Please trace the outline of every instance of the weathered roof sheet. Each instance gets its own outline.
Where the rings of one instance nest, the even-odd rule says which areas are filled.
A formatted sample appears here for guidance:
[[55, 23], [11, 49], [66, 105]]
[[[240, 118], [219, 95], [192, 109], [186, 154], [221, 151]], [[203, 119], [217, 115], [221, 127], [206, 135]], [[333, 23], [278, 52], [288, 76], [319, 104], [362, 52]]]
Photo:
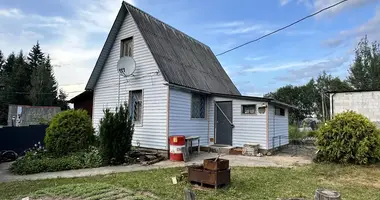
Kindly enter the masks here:
[[[135, 7], [127, 3], [123, 3], [133, 18], [154, 58], [163, 76], [168, 83], [194, 89], [215, 93], [240, 95], [240, 93], [226, 73], [209, 47], [176, 29], [166, 24]], [[91, 85], [87, 84], [86, 89], [92, 89], [95, 84]]]

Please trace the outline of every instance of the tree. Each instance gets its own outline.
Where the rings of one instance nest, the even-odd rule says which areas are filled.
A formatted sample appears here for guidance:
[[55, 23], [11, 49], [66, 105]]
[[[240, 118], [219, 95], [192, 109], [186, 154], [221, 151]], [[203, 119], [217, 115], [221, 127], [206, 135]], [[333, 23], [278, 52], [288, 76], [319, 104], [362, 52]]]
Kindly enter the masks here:
[[62, 111], [65, 110], [71, 109], [70, 108], [70, 106], [69, 108], [68, 103], [66, 99], [67, 99], [68, 95], [61, 89], [59, 91], [58, 98], [56, 104], [56, 105], [60, 107]]
[[[8, 103], [11, 104], [15, 104], [28, 105], [29, 101], [27, 93], [28, 93], [28, 88], [30, 84], [29, 79], [30, 75], [27, 68], [28, 68], [24, 55], [22, 51], [20, 51], [15, 58], [14, 63], [12, 59], [13, 65], [14, 66], [9, 66], [11, 70], [10, 74], [7, 78], [6, 88], [7, 87], [8, 87], [6, 91], [9, 98], [8, 99]], [[7, 61], [7, 65], [9, 64]]]
[[35, 69], [40, 65], [41, 65], [45, 62], [45, 58], [44, 54], [41, 49], [38, 41], [37, 40], [37, 44], [33, 46], [29, 53], [27, 58], [29, 63], [30, 71], [31, 72]]
[[302, 119], [312, 114], [312, 96], [309, 95], [314, 93], [311, 90], [313, 89], [312, 85], [308, 84], [307, 85], [301, 86], [295, 86], [289, 85], [282, 87], [278, 89], [274, 92], [267, 94], [264, 96], [271, 98], [296, 106], [298, 109], [293, 109], [289, 114], [289, 119], [291, 123], [296, 123], [297, 121]]
[[349, 91], [354, 89], [345, 81], [341, 81], [339, 77], [334, 77], [330, 74], [327, 74], [324, 70], [318, 77], [316, 80], [315, 87], [315, 91], [317, 95], [315, 97], [315, 102], [317, 105], [316, 113], [317, 117], [323, 120], [326, 120], [330, 118], [330, 112], [329, 114], [330, 107], [329, 102], [330, 100], [328, 95], [327, 92], [332, 91]]
[[354, 62], [351, 66], [349, 70], [348, 82], [356, 89], [365, 90], [371, 90], [380, 89], [380, 44], [376, 41], [370, 44], [366, 35], [359, 43], [355, 51], [355, 57]]
[[31, 82], [30, 96], [29, 97], [32, 103], [32, 105], [37, 106], [50, 106], [54, 105], [57, 101], [57, 84], [55, 78], [53, 74], [49, 56], [48, 56], [46, 60], [41, 64], [40, 64], [33, 70]]
[[3, 72], [3, 68], [5, 64], [5, 60], [4, 55], [0, 49], [0, 77], [1, 77]]

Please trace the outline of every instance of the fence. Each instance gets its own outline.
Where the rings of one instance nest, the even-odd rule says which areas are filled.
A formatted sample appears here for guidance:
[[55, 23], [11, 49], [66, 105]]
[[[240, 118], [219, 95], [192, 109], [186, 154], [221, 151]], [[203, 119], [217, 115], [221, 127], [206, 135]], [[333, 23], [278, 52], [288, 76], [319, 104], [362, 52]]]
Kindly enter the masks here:
[[271, 148], [276, 150], [276, 152], [289, 154], [293, 156], [314, 156], [316, 151], [316, 147], [315, 145], [316, 139], [312, 137], [307, 137], [300, 139], [292, 139], [287, 136], [283, 135], [278, 136], [272, 137], [272, 144]]
[[46, 125], [31, 125], [33, 126], [15, 127], [6, 127], [0, 128], [0, 150], [12, 150], [19, 154], [21, 154], [27, 149], [31, 148], [35, 144], [39, 143], [40, 141], [42, 145], [43, 144], [43, 140], [45, 136], [45, 131], [48, 126]]

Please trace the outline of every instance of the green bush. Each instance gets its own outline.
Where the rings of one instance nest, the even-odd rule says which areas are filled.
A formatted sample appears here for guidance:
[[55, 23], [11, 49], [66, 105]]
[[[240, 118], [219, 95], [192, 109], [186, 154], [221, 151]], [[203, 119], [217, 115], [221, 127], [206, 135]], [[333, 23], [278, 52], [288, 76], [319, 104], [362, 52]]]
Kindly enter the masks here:
[[314, 130], [310, 130], [312, 131], [308, 131], [307, 134], [308, 137], [317, 137], [318, 131]]
[[120, 164], [124, 162], [124, 157], [127, 152], [131, 150], [131, 145], [134, 128], [131, 117], [130, 117], [127, 104], [115, 109], [115, 112], [112, 112], [108, 109], [104, 110], [104, 117], [101, 119], [99, 129], [99, 145], [102, 158], [105, 164]]
[[74, 152], [82, 151], [86, 149], [94, 143], [95, 138], [91, 120], [86, 111], [82, 110], [67, 110], [57, 114], [52, 120], [49, 127], [47, 128], [46, 133], [44, 140], [46, 148], [49, 152], [57, 156], [62, 156]]
[[320, 128], [317, 137], [318, 154], [317, 155], [316, 161], [324, 161], [342, 163], [365, 164], [373, 163], [378, 161], [380, 157], [380, 140], [379, 131], [374, 123], [370, 122], [369, 119], [352, 111], [348, 111], [337, 115]]
[[303, 138], [305, 135], [305, 133], [301, 131], [299, 131], [298, 127], [295, 125], [289, 125], [288, 129], [289, 131], [289, 139], [292, 140], [297, 140]]
[[87, 152], [77, 152], [77, 153], [57, 158], [46, 154], [44, 156], [38, 155], [31, 153], [26, 154], [26, 156], [20, 158], [13, 163], [10, 168], [10, 172], [17, 174], [29, 174], [45, 172], [50, 172], [67, 170], [87, 168], [91, 168], [100, 167], [102, 163], [101, 157], [97, 149], [93, 148]]

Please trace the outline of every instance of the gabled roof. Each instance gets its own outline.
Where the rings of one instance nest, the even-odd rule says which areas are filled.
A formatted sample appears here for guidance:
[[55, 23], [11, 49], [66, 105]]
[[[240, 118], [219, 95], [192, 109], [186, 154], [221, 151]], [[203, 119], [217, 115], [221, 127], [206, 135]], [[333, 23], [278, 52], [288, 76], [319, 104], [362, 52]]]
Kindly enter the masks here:
[[86, 90], [93, 90], [114, 42], [118, 32], [127, 13], [130, 13], [142, 35], [156, 62], [165, 80], [171, 84], [213, 93], [240, 95], [240, 93], [226, 73], [209, 47], [178, 30], [168, 25], [135, 7], [125, 2], [123, 2], [120, 10], [112, 27], [108, 37], [86, 87]]

